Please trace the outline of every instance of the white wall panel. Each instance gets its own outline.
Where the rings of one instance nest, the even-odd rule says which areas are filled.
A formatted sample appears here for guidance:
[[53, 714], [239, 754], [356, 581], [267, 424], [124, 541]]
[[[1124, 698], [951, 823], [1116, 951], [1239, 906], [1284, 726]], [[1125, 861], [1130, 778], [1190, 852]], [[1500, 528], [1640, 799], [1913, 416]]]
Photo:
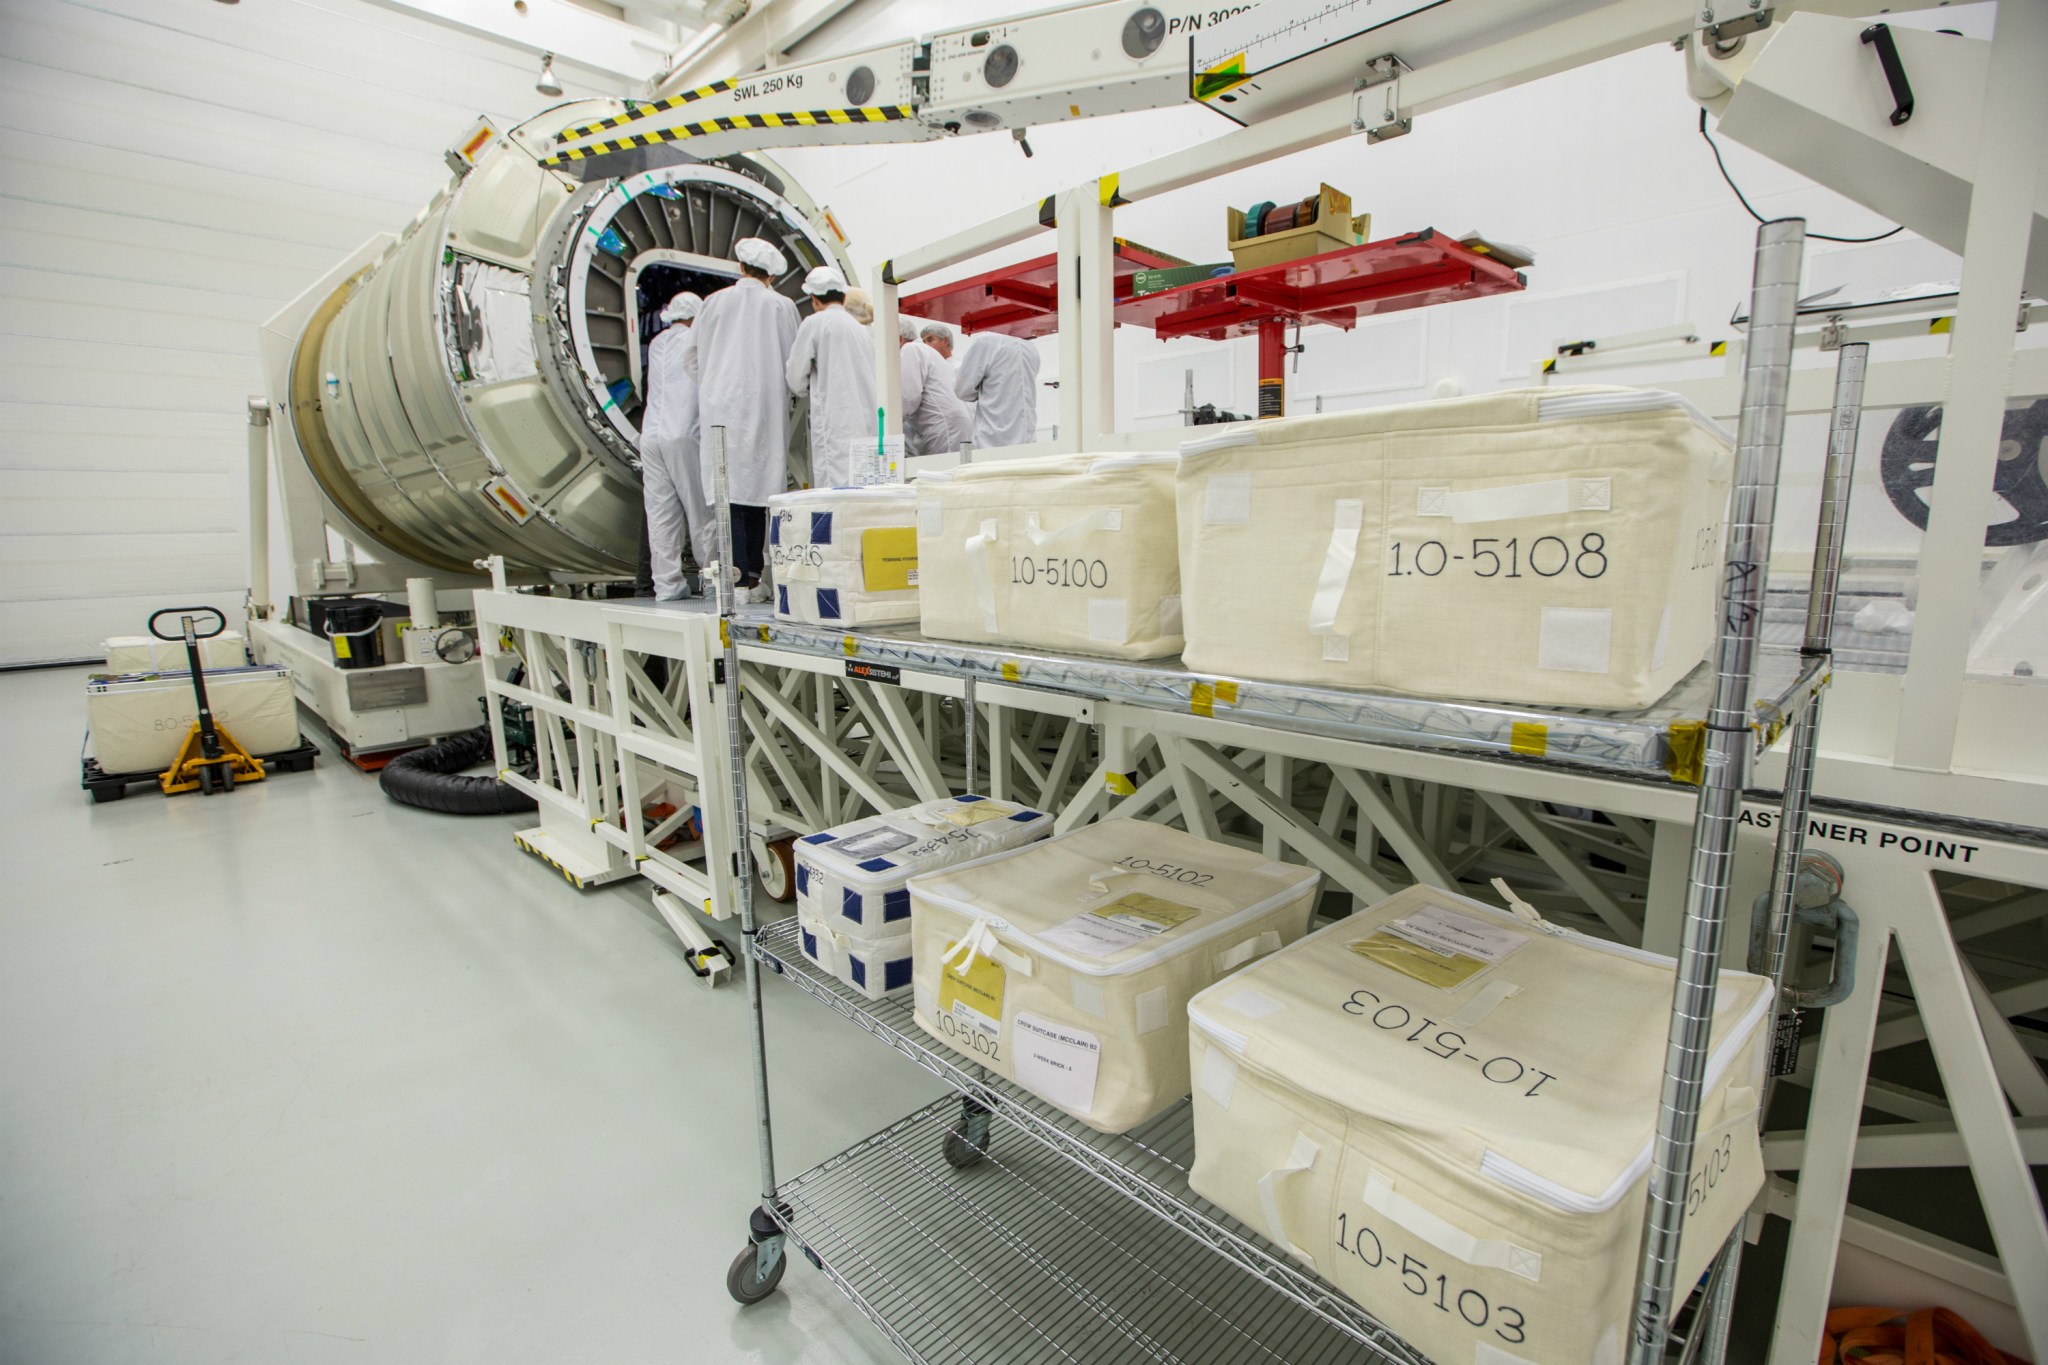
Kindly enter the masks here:
[[[256, 327], [373, 233], [401, 228], [448, 178], [441, 151], [481, 112], [509, 124], [540, 110], [530, 55], [361, 0], [262, 0], [228, 7], [205, 0], [0, 0], [0, 665], [91, 657], [105, 635], [138, 633], [149, 611], [165, 605], [217, 604], [239, 624], [246, 569], [245, 398], [261, 389]], [[569, 97], [610, 92], [558, 62]]]

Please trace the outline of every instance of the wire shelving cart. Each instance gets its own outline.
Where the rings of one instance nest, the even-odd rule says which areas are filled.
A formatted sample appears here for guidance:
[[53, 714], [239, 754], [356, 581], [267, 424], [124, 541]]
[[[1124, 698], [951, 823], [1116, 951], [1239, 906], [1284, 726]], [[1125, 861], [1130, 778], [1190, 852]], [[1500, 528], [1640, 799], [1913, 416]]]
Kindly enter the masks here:
[[[738, 840], [736, 881], [751, 1032], [762, 1195], [726, 1284], [737, 1301], [752, 1304], [774, 1293], [794, 1252], [819, 1269], [912, 1361], [1316, 1363], [1368, 1359], [1423, 1365], [1423, 1358], [1335, 1288], [1188, 1189], [1194, 1130], [1186, 1099], [1128, 1134], [1106, 1137], [925, 1037], [902, 997], [868, 1001], [802, 957], [795, 920], [767, 925], [756, 919], [746, 840]], [[1723, 1359], [1741, 1239], [1733, 1235], [1701, 1286], [1675, 1284], [1677, 1254], [1703, 1082], [1740, 803], [1750, 762], [1791, 728], [1761, 971], [1780, 978], [1801, 858], [1820, 701], [1831, 672], [1829, 649], [1867, 347], [1841, 348], [1802, 650], [1794, 677], [1776, 677], [1759, 703], [1759, 648], [1805, 226], [1789, 218], [1759, 228], [1716, 649], [1685, 700], [1699, 797], [1627, 1360]], [[772, 972], [948, 1085], [952, 1092], [792, 1178], [776, 1172], [761, 993]], [[1498, 707], [1246, 684], [1238, 721], [1372, 741], [1499, 754], [1518, 715]], [[1672, 726], [1665, 716], [1544, 715], [1554, 734], [1584, 738], [1531, 761], [1628, 780], [1670, 779]], [[1018, 679], [1016, 656], [883, 631], [843, 635], [748, 622], [748, 631], [797, 651], [835, 650], [965, 679], [968, 708], [976, 677]], [[1186, 710], [1192, 690], [1213, 684], [1176, 670], [1044, 658], [1032, 664], [1040, 684]], [[749, 829], [739, 713], [739, 618], [723, 581], [718, 585], [734, 829]], [[712, 434], [723, 563], [731, 563], [721, 430]], [[1774, 1027], [1796, 1039], [1797, 1017], [1781, 1008]], [[973, 725], [968, 726], [967, 783], [974, 783]]]

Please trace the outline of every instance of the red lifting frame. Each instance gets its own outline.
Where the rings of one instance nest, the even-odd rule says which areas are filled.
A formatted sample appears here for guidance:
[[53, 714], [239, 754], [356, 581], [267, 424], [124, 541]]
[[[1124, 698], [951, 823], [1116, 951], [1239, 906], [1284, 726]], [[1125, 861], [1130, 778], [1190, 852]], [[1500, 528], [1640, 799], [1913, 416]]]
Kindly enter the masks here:
[[1361, 317], [1523, 289], [1527, 283], [1521, 273], [1430, 228], [1421, 232], [1246, 271], [1134, 299], [1120, 299], [1114, 308], [1117, 322], [1150, 327], [1161, 338], [1200, 336], [1215, 340], [1257, 333], [1262, 323], [1322, 323], [1350, 330]]
[[[905, 297], [898, 302], [901, 314], [948, 323], [969, 334], [993, 330], [1026, 339], [1052, 335], [1058, 330], [1057, 291], [1057, 256], [1048, 255]], [[1188, 263], [1119, 238], [1113, 243], [1115, 297], [1119, 308], [1131, 297], [1133, 275], [1142, 270], [1172, 268]]]

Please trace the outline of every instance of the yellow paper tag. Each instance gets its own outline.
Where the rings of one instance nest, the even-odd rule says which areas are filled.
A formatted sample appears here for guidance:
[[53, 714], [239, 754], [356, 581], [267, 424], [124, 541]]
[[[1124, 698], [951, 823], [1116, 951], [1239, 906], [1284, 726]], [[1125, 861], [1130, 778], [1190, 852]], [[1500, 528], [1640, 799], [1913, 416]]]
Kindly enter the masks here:
[[864, 586], [867, 591], [890, 591], [907, 590], [916, 586], [918, 562], [916, 529], [912, 527], [885, 527], [865, 530], [862, 537], [862, 551]]
[[349, 660], [352, 656], [351, 649], [348, 638], [342, 635], [335, 635], [330, 637], [334, 643], [334, 651], [338, 660]]
[[[948, 961], [942, 967], [938, 998], [940, 1013], [954, 1019], [957, 1023], [993, 1037], [999, 1034], [1007, 973], [1002, 965], [984, 954], [976, 953], [964, 972], [956, 962]], [[950, 955], [956, 945], [949, 942], [945, 952]]]
[[1187, 906], [1139, 892], [1132, 892], [1091, 910], [1091, 915], [1151, 934], [1163, 933], [1196, 917], [1200, 912]]
[[1442, 953], [1383, 930], [1347, 946], [1354, 953], [1433, 987], [1448, 989], [1461, 985], [1492, 965], [1480, 958], [1454, 953]]
[[988, 821], [1006, 818], [1016, 812], [1016, 808], [995, 802], [985, 801], [952, 806], [941, 813], [943, 819], [952, 824], [962, 827], [971, 827]]

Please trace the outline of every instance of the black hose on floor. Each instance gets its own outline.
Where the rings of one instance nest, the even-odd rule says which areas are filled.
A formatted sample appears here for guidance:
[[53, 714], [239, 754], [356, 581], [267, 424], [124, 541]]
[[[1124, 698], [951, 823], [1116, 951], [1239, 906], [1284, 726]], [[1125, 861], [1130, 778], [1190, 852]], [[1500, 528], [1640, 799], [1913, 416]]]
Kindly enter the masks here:
[[446, 737], [431, 745], [399, 756], [382, 768], [380, 785], [387, 796], [403, 804], [447, 814], [474, 815], [524, 813], [537, 809], [534, 799], [493, 776], [463, 775], [464, 770], [492, 760], [494, 754], [488, 725]]

